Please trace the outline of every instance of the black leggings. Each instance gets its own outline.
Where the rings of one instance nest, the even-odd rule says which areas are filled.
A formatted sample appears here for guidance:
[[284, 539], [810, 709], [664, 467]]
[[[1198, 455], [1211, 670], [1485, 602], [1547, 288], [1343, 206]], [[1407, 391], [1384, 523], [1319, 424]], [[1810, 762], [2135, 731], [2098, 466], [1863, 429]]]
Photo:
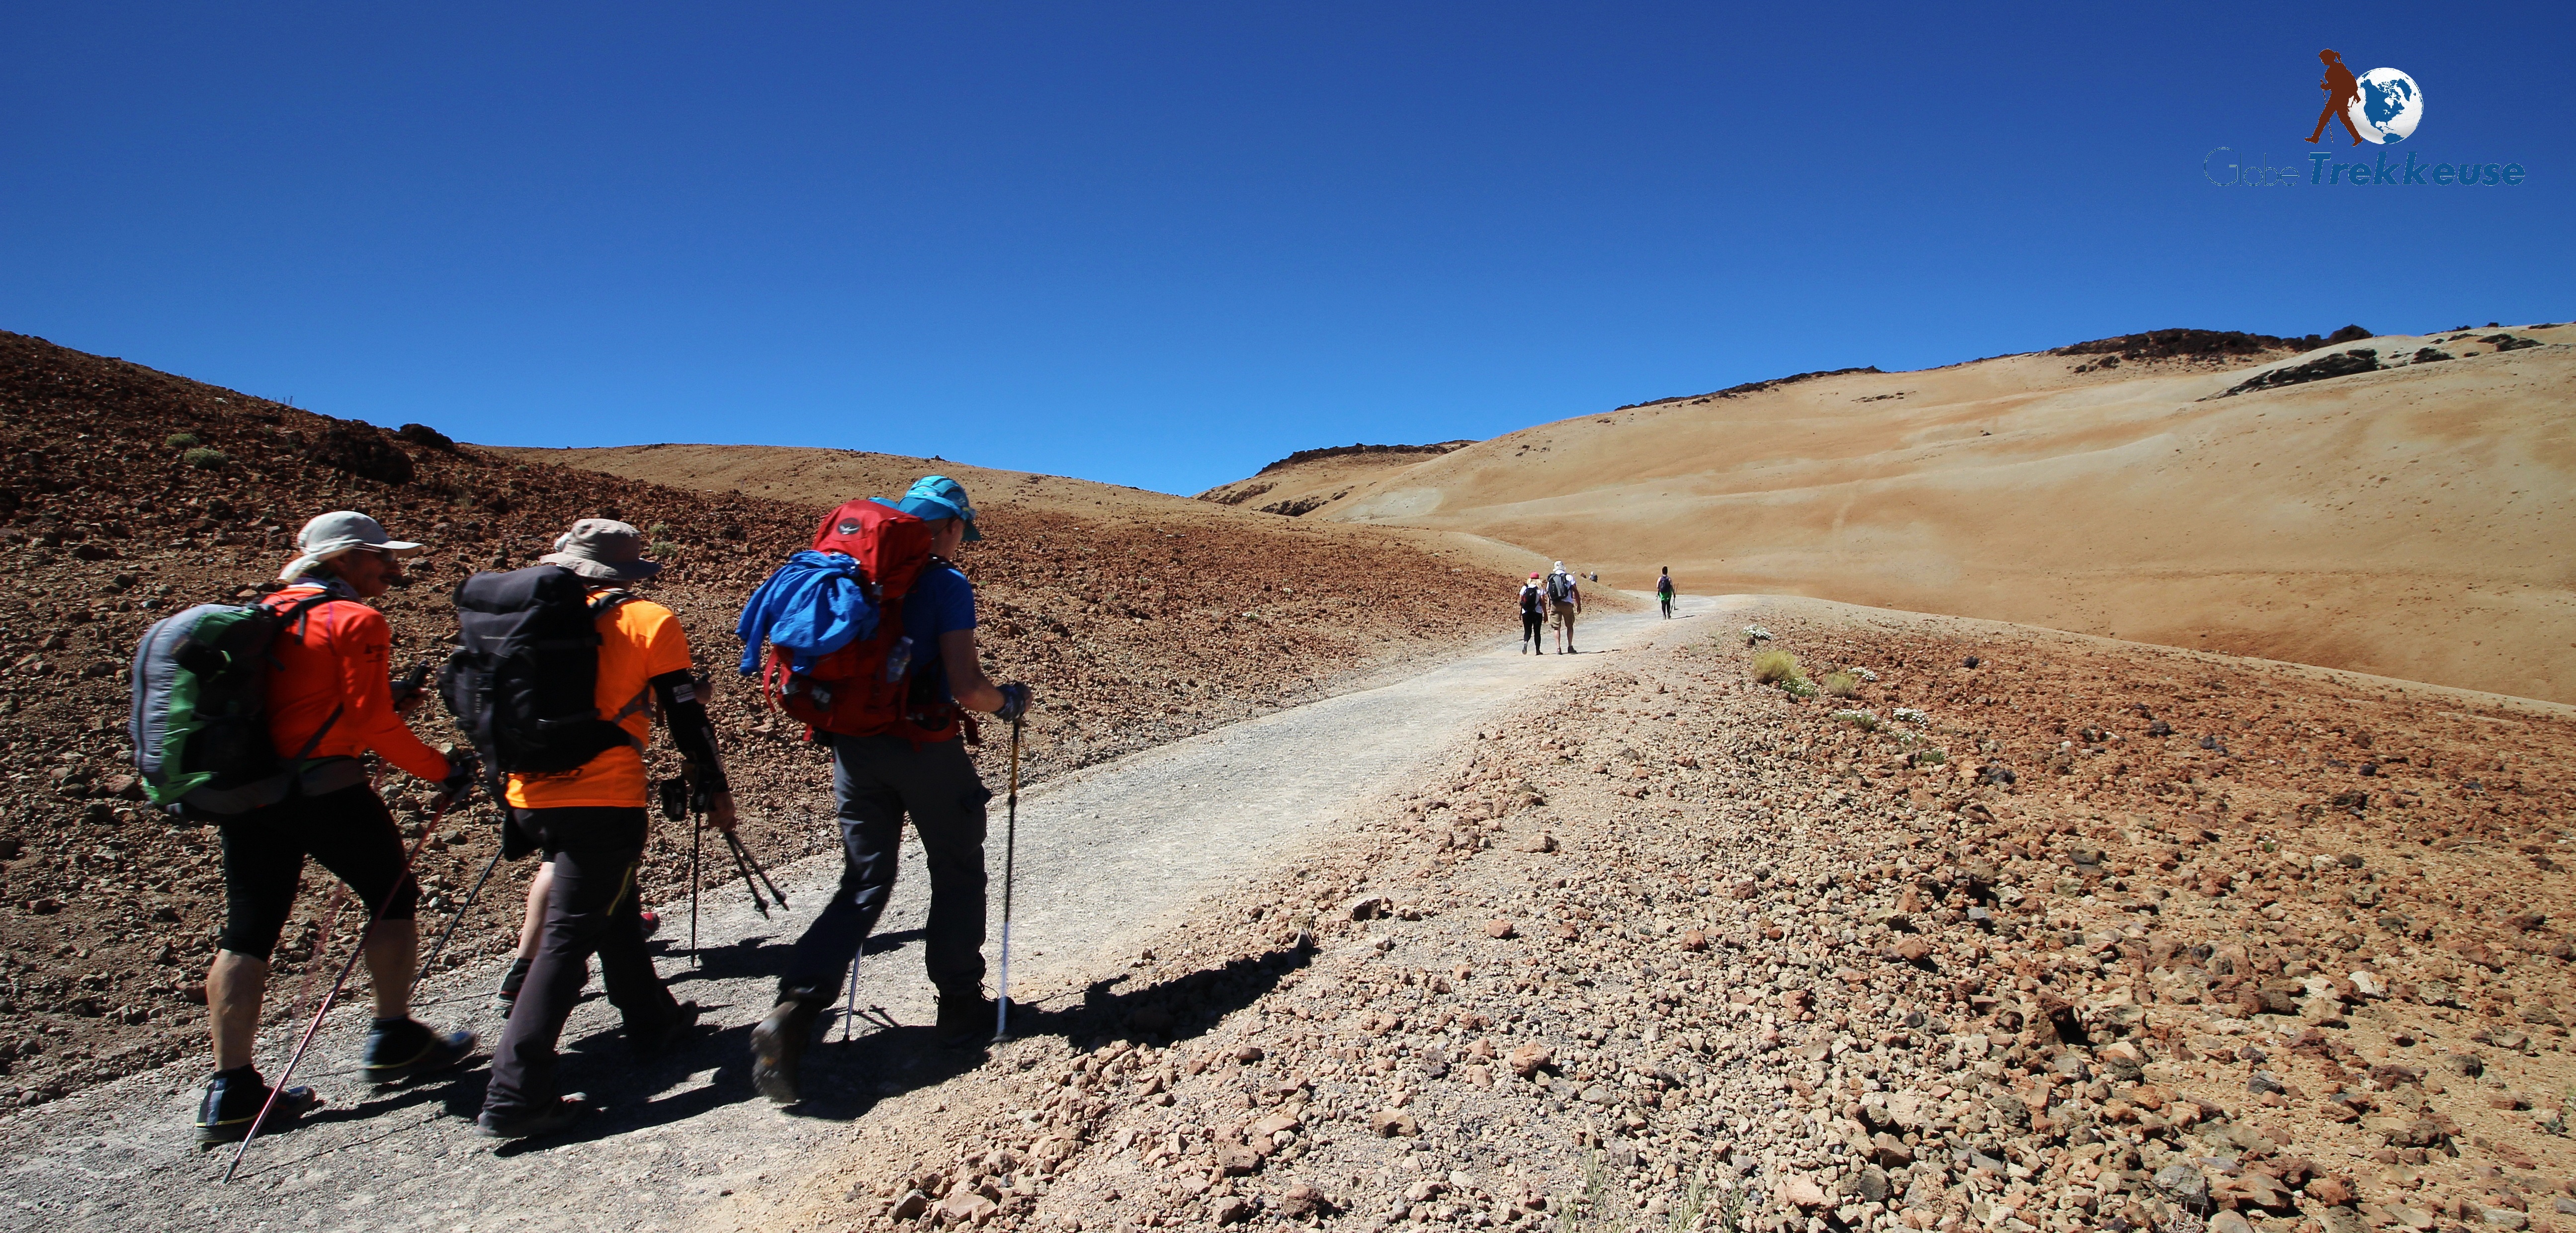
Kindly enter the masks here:
[[373, 918], [404, 921], [414, 917], [417, 892], [414, 880], [404, 873], [405, 851], [397, 826], [384, 802], [364, 783], [322, 795], [294, 797], [224, 822], [220, 827], [228, 916], [218, 944], [225, 950], [266, 961], [273, 951], [299, 891], [304, 859], [309, 855], [357, 892]]
[[1524, 626], [1523, 639], [1525, 644], [1536, 646], [1543, 646], [1544, 619], [1542, 615], [1523, 611]]

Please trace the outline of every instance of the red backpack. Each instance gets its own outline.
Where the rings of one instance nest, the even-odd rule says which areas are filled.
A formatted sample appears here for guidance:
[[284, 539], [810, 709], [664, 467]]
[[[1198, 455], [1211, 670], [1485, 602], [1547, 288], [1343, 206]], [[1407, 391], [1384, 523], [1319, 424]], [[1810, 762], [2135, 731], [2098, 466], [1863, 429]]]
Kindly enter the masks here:
[[902, 602], [931, 560], [932, 531], [924, 520], [870, 499], [855, 499], [825, 516], [811, 544], [813, 550], [850, 556], [861, 565], [869, 592], [880, 613], [875, 633], [818, 659], [805, 672], [797, 672], [792, 652], [773, 646], [762, 675], [763, 691], [772, 706], [818, 731], [854, 736], [902, 734], [921, 744], [953, 736], [960, 712], [953, 704], [913, 700], [914, 663], [940, 648], [918, 644], [902, 631]]

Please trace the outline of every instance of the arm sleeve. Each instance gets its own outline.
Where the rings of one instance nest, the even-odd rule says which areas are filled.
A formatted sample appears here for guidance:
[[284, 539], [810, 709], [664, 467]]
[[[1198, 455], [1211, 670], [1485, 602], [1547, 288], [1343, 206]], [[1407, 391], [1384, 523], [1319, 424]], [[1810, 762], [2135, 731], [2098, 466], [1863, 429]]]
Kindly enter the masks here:
[[675, 745], [694, 780], [710, 794], [730, 791], [724, 771], [713, 725], [688, 669], [660, 674], [651, 678], [661, 713]]
[[390, 629], [381, 614], [360, 604], [338, 604], [343, 619], [333, 636], [335, 658], [342, 673], [343, 716], [337, 721], [384, 759], [419, 779], [444, 780], [451, 771], [447, 759], [412, 732], [392, 707], [389, 675]]

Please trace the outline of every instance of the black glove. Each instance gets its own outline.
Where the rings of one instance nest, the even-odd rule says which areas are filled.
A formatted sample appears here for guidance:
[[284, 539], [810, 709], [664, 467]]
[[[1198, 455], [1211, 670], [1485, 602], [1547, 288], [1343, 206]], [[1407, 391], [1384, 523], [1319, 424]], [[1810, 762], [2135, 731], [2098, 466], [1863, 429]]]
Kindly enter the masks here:
[[999, 686], [1003, 704], [993, 712], [996, 718], [1004, 722], [1015, 722], [1023, 717], [1032, 704], [1032, 692], [1028, 685], [1016, 682]]
[[446, 778], [441, 781], [441, 796], [445, 805], [451, 807], [460, 803], [469, 795], [478, 781], [481, 771], [478, 757], [470, 746], [457, 746], [446, 754], [450, 769]]

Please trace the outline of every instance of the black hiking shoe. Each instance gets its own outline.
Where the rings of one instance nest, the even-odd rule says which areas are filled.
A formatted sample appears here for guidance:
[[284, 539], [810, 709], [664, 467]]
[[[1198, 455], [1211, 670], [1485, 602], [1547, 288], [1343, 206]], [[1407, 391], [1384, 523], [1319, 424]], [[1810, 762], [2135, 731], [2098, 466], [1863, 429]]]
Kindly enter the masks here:
[[792, 999], [781, 1002], [751, 1031], [752, 1081], [764, 1097], [782, 1106], [799, 1102], [798, 1081], [801, 1058], [812, 1037], [821, 1009], [817, 1004]]
[[672, 1016], [666, 1023], [655, 1029], [639, 1032], [630, 1027], [628, 1033], [631, 1045], [639, 1055], [652, 1058], [669, 1052], [693, 1034], [701, 1014], [701, 1008], [693, 1001], [678, 1003]]
[[460, 1031], [443, 1035], [411, 1018], [396, 1020], [376, 1019], [365, 1046], [363, 1071], [367, 1081], [378, 1086], [393, 1085], [440, 1072], [459, 1064], [472, 1054], [477, 1038], [471, 1031]]
[[998, 1007], [994, 1000], [983, 996], [980, 989], [956, 994], [943, 993], [939, 996], [935, 1030], [943, 1045], [953, 1048], [979, 1048], [994, 1040]]
[[476, 1133], [482, 1137], [506, 1139], [524, 1138], [553, 1133], [565, 1129], [580, 1119], [587, 1111], [587, 1103], [578, 1096], [557, 1099], [553, 1106], [514, 1113], [504, 1113], [486, 1110], [477, 1117]]
[[505, 1020], [512, 1009], [530, 971], [531, 963], [526, 957], [514, 958], [494, 995], [495, 1003], [502, 1013]]
[[[195, 1123], [197, 1141], [204, 1145], [244, 1139], [272, 1091], [253, 1067], [246, 1066], [233, 1070], [215, 1072], [208, 1082]], [[324, 1103], [311, 1087], [298, 1085], [282, 1090], [261, 1131], [273, 1134], [293, 1124], [299, 1118]]]

